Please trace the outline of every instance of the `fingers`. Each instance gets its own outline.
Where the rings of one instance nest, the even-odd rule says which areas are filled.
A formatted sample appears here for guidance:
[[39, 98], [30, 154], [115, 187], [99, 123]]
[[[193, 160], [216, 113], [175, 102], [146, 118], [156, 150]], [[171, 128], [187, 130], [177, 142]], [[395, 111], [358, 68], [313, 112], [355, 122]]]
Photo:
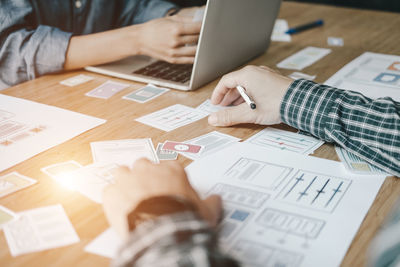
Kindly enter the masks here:
[[241, 104], [245, 102], [245, 100], [241, 97], [240, 96], [237, 100], [232, 103], [233, 106], [236, 106]]
[[168, 62], [174, 64], [193, 64], [195, 59], [195, 56], [186, 56], [174, 57], [169, 55], [164, 52], [166, 51], [161, 52], [153, 50], [144, 50], [144, 53], [142, 54], [148, 55], [154, 58]]
[[202, 23], [200, 22], [193, 22], [189, 23], [182, 23], [181, 27], [180, 28], [179, 34], [182, 35], [193, 35], [197, 34], [197, 36], [200, 32]]
[[240, 93], [234, 88], [233, 88], [227, 92], [220, 104], [222, 106], [228, 106], [233, 104], [239, 98], [241, 98]]
[[184, 46], [182, 47], [181, 47], [173, 49], [169, 52], [169, 56], [172, 57], [194, 57], [196, 53], [197, 46]]
[[199, 35], [186, 35], [184, 36], [180, 36], [178, 39], [178, 45], [181, 46], [186, 45], [197, 44], [199, 39]]
[[120, 166], [117, 168], [115, 168], [111, 170], [111, 174], [114, 176], [120, 176], [128, 174], [130, 171], [130, 169], [126, 166]]
[[173, 21], [177, 24], [177, 31], [176, 33], [180, 35], [190, 35], [199, 34], [201, 29], [202, 23], [203, 22], [193, 22], [193, 20], [191, 17], [183, 16], [172, 16], [167, 18]]
[[242, 70], [240, 70], [228, 74], [223, 76], [217, 85], [212, 94], [211, 99], [212, 104], [216, 105], [221, 103], [225, 96], [231, 89], [236, 88], [236, 86], [240, 85], [241, 74]]
[[169, 57], [162, 57], [161, 59], [170, 63], [175, 64], [194, 64], [194, 62], [195, 58], [193, 57], [175, 57], [177, 58]]
[[256, 116], [255, 111], [251, 109], [245, 102], [240, 105], [222, 110], [218, 111], [220, 112], [213, 113], [208, 117], [208, 121], [210, 125], [215, 126], [231, 126], [236, 124], [245, 123], [254, 123], [255, 118]]
[[217, 225], [221, 217], [222, 213], [222, 201], [220, 196], [218, 195], [212, 195], [207, 198], [203, 200], [202, 199], [202, 203], [207, 210], [207, 214], [204, 214], [206, 220], [210, 222], [211, 226], [213, 227]]

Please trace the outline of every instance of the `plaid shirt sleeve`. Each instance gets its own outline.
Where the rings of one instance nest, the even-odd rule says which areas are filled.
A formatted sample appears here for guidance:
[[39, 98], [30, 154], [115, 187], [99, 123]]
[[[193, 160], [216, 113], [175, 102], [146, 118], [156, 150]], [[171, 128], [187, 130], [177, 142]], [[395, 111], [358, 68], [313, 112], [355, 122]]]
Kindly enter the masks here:
[[195, 213], [189, 212], [184, 212], [171, 215], [161, 216], [154, 220], [150, 220], [140, 224], [131, 234], [128, 240], [120, 250], [117, 256], [112, 262], [112, 266], [117, 267], [133, 266], [142, 267], [146, 267], [150, 266], [154, 267], [165, 266], [171, 267], [194, 266], [210, 267], [231, 266], [233, 267], [238, 266], [234, 260], [222, 254], [218, 247], [217, 235], [215, 231], [209, 227], [207, 223], [199, 218]]
[[400, 177], [400, 104], [389, 97], [370, 99], [357, 92], [343, 90], [301, 79], [293, 82], [287, 92], [281, 105], [281, 117], [284, 123], [301, 130], [308, 132], [317, 137], [329, 142], [335, 143], [375, 166], [396, 176]]

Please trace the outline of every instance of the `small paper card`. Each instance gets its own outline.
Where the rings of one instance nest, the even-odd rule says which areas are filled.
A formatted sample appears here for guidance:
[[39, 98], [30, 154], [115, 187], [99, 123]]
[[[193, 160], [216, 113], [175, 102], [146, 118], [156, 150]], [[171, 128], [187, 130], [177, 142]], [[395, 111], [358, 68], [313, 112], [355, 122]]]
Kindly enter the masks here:
[[14, 221], [9, 223], [4, 226], [4, 233], [12, 256], [14, 257], [23, 254], [55, 248], [68, 245], [79, 242], [79, 238], [76, 233], [62, 206], [58, 204], [58, 205], [51, 206], [34, 209], [18, 213], [18, 218]]
[[163, 145], [162, 149], [165, 150], [170, 150], [178, 152], [194, 153], [196, 154], [201, 152], [204, 147], [199, 145], [188, 144], [184, 143], [170, 141], [166, 141]]
[[301, 70], [311, 65], [322, 58], [329, 54], [331, 51], [331, 49], [312, 47], [310, 46], [290, 56], [279, 63], [278, 62], [277, 67], [284, 69], [288, 69]]
[[81, 74], [67, 79], [60, 82], [60, 84], [72, 87], [78, 85], [79, 85], [92, 80], [94, 79], [93, 77]]
[[135, 101], [139, 103], [145, 103], [169, 91], [169, 89], [164, 88], [160, 88], [154, 85], [150, 84], [148, 84], [148, 85], [131, 93], [122, 97], [125, 99]]
[[87, 96], [105, 99], [107, 99], [124, 89], [130, 86], [129, 84], [120, 83], [112, 81], [107, 81], [86, 94]]
[[22, 175], [16, 172], [13, 172], [0, 177], [0, 197], [3, 197], [7, 195], [27, 187], [36, 183], [37, 183], [37, 181], [28, 177]]
[[15, 213], [6, 208], [2, 206], [0, 206], [0, 231], [4, 225], [8, 223], [13, 221], [18, 216]]
[[168, 150], [163, 150], [162, 148], [163, 144], [161, 143], [160, 142], [157, 146], [157, 151], [156, 149], [157, 156], [159, 160], [176, 160], [178, 156], [178, 153], [176, 151]]

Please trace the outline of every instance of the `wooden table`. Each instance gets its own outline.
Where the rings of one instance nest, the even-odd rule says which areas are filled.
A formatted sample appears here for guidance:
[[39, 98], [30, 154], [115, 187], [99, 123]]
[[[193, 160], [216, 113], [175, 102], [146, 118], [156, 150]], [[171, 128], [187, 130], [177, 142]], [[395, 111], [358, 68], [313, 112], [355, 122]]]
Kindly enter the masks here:
[[[102, 140], [151, 137], [154, 144], [168, 140], [183, 141], [216, 130], [245, 139], [264, 127], [252, 125], [243, 125], [226, 128], [216, 128], [209, 126], [205, 119], [168, 133], [133, 121], [138, 117], [177, 103], [195, 107], [209, 97], [217, 81], [213, 82], [194, 92], [182, 92], [173, 90], [146, 104], [140, 104], [120, 98], [127, 93], [143, 86], [143, 84], [131, 82], [132, 86], [107, 100], [86, 97], [85, 93], [111, 78], [91, 73], [96, 79], [80, 86], [70, 87], [59, 85], [60, 81], [85, 71], [79, 71], [45, 76], [2, 91], [3, 94], [19, 97], [106, 119], [107, 123], [58, 146], [48, 150], [7, 170], [0, 173], [2, 175], [15, 171], [38, 180], [38, 184], [0, 199], [0, 204], [16, 212], [39, 207], [61, 203], [65, 209], [81, 240], [79, 243], [66, 247], [20, 256], [15, 258], [11, 257], [3, 233], [0, 234], [0, 266], [107, 266], [110, 260], [84, 252], [84, 247], [108, 227], [101, 206], [87, 199], [78, 193], [67, 191], [39, 170], [44, 166], [69, 160], [74, 160], [84, 165], [90, 164], [92, 160], [89, 143]], [[274, 66], [283, 59], [307, 46], [327, 47], [327, 36], [344, 37], [344, 47], [332, 47], [332, 53], [303, 71], [317, 76], [316, 82], [324, 82], [348, 62], [366, 51], [400, 55], [400, 14], [331, 7], [326, 6], [284, 2], [279, 17], [287, 20], [291, 26], [321, 18], [325, 19], [325, 26], [306, 31], [293, 37], [290, 43], [272, 43], [267, 53], [252, 62], [252, 64]], [[392, 177], [386, 180], [350, 248], [343, 262], [343, 266], [356, 266], [365, 265], [368, 245], [391, 208], [400, 193], [400, 180]], [[313, 155], [322, 158], [338, 160], [332, 145], [326, 143]], [[181, 156], [179, 160], [185, 167], [191, 161]], [[282, 129], [291, 129], [284, 125], [278, 125]], [[287, 76], [291, 71], [281, 70]]]

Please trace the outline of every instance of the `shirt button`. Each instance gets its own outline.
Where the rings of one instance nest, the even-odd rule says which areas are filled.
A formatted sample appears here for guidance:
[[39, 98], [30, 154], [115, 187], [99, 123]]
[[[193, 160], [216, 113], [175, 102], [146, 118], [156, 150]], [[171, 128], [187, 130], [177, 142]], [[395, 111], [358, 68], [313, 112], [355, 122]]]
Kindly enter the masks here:
[[78, 0], [78, 1], [75, 2], [76, 9], [77, 7], [78, 9], [82, 6], [82, 2]]

